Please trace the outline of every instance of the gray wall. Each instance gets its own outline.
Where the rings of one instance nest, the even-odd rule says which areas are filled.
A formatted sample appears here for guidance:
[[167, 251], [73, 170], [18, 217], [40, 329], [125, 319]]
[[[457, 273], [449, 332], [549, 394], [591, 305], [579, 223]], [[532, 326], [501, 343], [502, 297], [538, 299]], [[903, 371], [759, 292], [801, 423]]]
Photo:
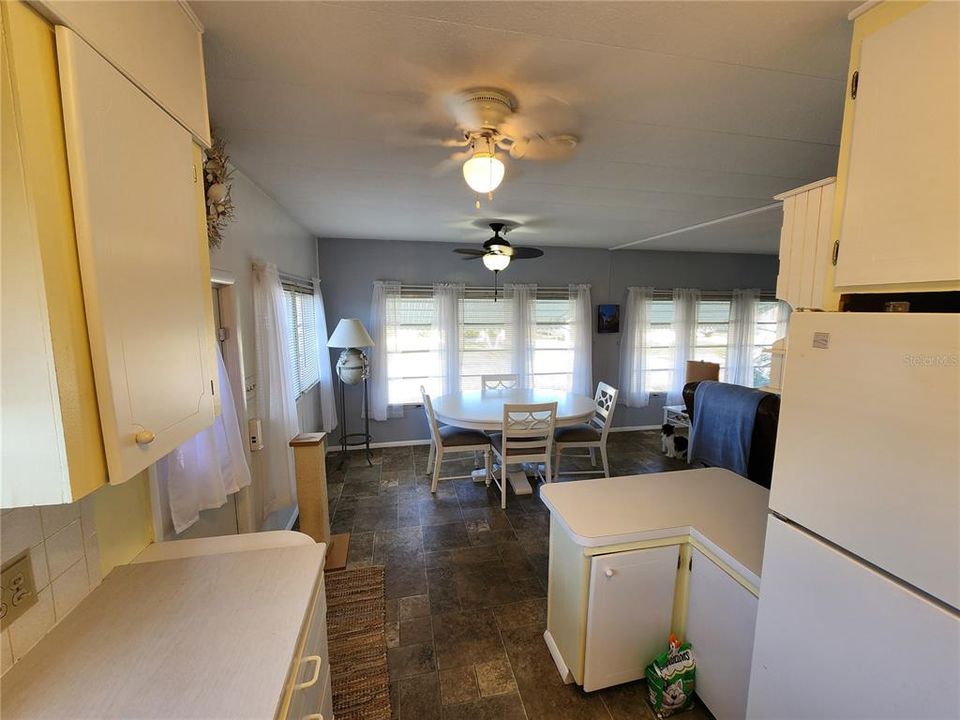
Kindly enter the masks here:
[[[592, 303], [623, 303], [627, 286], [694, 287], [712, 291], [739, 288], [774, 289], [778, 263], [776, 256], [626, 250], [622, 251], [547, 247], [543, 258], [515, 263], [500, 276], [506, 282], [535, 282], [542, 285], [564, 285], [571, 282], [592, 284]], [[493, 275], [478, 261], [463, 261], [450, 251], [461, 244], [338, 239], [319, 239], [318, 260], [330, 332], [341, 317], [357, 317], [368, 323], [373, 280], [382, 279], [398, 280], [405, 283], [428, 284], [437, 281], [461, 281], [469, 285], [490, 285]], [[422, 409], [406, 407], [404, 417], [370, 424], [374, 442], [427, 439], [428, 432]], [[593, 380], [619, 385], [619, 335], [593, 335]], [[662, 417], [662, 398], [654, 396], [647, 408], [618, 407], [614, 421], [617, 426], [659, 425]], [[347, 388], [347, 420], [351, 431], [360, 430], [360, 389]], [[331, 352], [331, 361], [335, 363], [339, 350]]]

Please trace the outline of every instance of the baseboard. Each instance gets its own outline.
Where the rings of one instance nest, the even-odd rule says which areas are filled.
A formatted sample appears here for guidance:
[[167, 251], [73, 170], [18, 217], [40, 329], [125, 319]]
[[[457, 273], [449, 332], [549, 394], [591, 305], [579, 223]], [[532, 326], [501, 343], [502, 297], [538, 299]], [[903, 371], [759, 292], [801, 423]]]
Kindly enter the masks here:
[[[431, 440], [427, 439], [420, 439], [416, 440], [408, 440], [381, 442], [374, 442], [370, 443], [370, 448], [373, 449], [419, 445], [427, 445], [431, 444]], [[339, 445], [331, 443], [327, 445], [327, 454], [340, 452], [341, 449]], [[364, 451], [364, 446], [352, 446], [348, 448], [348, 452], [353, 451]]]
[[609, 431], [610, 433], [619, 432], [642, 431], [661, 429], [661, 425], [656, 424], [654, 425], [628, 426], [611, 427]]

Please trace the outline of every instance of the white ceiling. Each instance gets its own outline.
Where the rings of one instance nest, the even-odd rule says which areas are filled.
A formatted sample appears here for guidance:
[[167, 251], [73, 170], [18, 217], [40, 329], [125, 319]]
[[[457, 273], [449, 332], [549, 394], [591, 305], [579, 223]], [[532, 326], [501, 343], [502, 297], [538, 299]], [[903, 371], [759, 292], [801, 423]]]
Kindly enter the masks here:
[[[205, 46], [211, 114], [236, 164], [318, 237], [480, 242], [487, 236], [471, 224], [482, 217], [527, 221], [524, 243], [612, 248], [770, 204], [774, 194], [835, 174], [850, 35], [846, 14], [855, 3], [811, 2], [191, 2], [206, 27]], [[455, 129], [439, 102], [444, 93], [479, 85], [502, 87], [516, 94], [521, 108], [552, 108], [553, 131], [573, 131], [583, 138], [574, 159], [561, 163], [512, 162], [494, 200], [475, 211], [473, 196], [456, 170], [438, 176], [432, 170], [450, 151], [417, 140], [453, 136]], [[769, 211], [635, 245], [639, 249], [776, 253], [781, 212]]]

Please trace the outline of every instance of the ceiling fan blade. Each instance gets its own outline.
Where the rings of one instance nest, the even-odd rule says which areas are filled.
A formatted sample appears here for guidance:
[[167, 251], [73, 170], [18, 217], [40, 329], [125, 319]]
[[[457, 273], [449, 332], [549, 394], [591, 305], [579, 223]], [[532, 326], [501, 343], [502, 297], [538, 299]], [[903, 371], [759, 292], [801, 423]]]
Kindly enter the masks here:
[[465, 248], [458, 248], [453, 250], [453, 252], [465, 255], [473, 256], [466, 259], [472, 259], [475, 257], [481, 257], [487, 252], [481, 249]]
[[458, 152], [452, 154], [445, 160], [437, 164], [431, 171], [431, 175], [436, 177], [459, 168], [472, 154], [471, 149], [466, 151]]
[[512, 259], [516, 260], [523, 259], [532, 259], [540, 257], [544, 255], [544, 251], [538, 248], [518, 246], [513, 247]]
[[523, 154], [519, 156], [526, 160], [556, 161], [568, 159], [573, 155], [579, 141], [578, 137], [571, 135], [557, 135], [546, 137], [537, 136], [520, 141], [523, 145], [522, 150]]
[[468, 256], [461, 259], [468, 261], [482, 259], [483, 255], [482, 254], [480, 255]]
[[443, 103], [447, 112], [454, 120], [459, 127], [464, 130], [476, 130], [482, 126], [482, 118], [477, 105], [469, 102], [467, 94], [455, 92], [445, 95], [443, 99]]

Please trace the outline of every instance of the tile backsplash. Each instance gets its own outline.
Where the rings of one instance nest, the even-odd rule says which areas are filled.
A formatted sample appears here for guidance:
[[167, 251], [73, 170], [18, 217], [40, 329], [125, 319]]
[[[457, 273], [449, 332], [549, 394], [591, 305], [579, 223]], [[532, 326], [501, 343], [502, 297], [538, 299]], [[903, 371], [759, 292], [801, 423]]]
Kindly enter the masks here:
[[70, 504], [4, 510], [0, 516], [0, 555], [4, 564], [28, 547], [39, 601], [0, 633], [0, 655], [2, 659], [2, 674], [21, 658], [58, 622], [64, 618], [101, 580], [100, 557], [93, 512], [93, 499], [89, 497]]

